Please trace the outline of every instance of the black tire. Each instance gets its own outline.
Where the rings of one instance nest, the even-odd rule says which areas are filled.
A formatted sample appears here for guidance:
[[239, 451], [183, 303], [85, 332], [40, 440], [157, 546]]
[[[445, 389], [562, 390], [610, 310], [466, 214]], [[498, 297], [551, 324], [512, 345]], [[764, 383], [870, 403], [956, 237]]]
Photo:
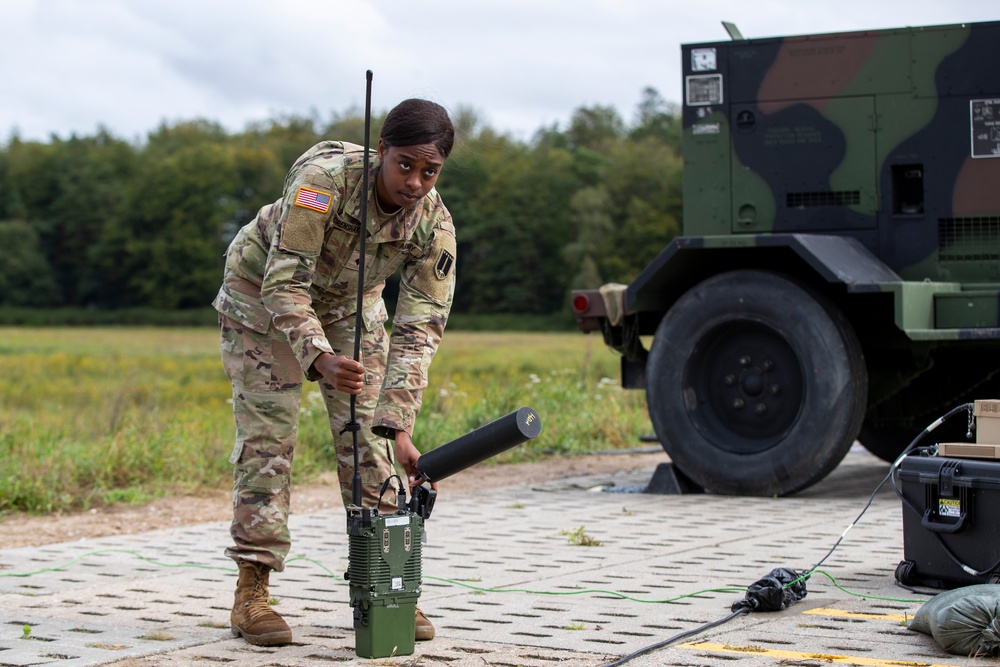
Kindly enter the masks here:
[[823, 297], [779, 274], [758, 270], [738, 270], [711, 277], [685, 293], [662, 319], [653, 340], [647, 367], [647, 401], [652, 422], [665, 451], [680, 470], [707, 490], [724, 494], [766, 496], [787, 495], [816, 483], [837, 466], [853, 443], [864, 417], [867, 392], [866, 367], [858, 341], [847, 319]]

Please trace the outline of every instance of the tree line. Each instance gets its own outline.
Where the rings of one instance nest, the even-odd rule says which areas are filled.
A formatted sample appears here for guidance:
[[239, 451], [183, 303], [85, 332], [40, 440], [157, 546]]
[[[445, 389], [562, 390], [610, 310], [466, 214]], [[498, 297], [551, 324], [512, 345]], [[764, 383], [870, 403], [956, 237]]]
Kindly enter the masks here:
[[[22, 141], [16, 134], [0, 148], [0, 239], [6, 260], [0, 264], [0, 307], [182, 310], [208, 307], [221, 283], [224, 251], [239, 228], [251, 220], [261, 206], [278, 198], [288, 166], [304, 151], [322, 138], [363, 143], [364, 115], [352, 108], [322, 123], [317, 117], [291, 116], [253, 123], [240, 133], [228, 133], [217, 123], [201, 120], [162, 124], [141, 142], [128, 142], [101, 128], [92, 136], [53, 137], [47, 142]], [[462, 107], [452, 114], [459, 137], [437, 185], [458, 229], [458, 284], [453, 312], [547, 314], [565, 311], [569, 289], [631, 280], [679, 230], [681, 218], [681, 135], [678, 111], [650, 87], [642, 91], [634, 118], [627, 122], [611, 106], [580, 107], [565, 127], [541, 127], [529, 141], [515, 139], [484, 124], [474, 110]], [[372, 137], [377, 138], [384, 113], [372, 120]]]

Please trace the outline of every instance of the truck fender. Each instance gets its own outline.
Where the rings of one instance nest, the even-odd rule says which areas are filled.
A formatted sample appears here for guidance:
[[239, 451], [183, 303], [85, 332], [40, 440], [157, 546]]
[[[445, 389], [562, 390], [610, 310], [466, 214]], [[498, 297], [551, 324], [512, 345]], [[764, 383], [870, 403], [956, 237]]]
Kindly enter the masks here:
[[767, 268], [767, 257], [777, 260], [790, 254], [802, 260], [800, 264], [829, 284], [844, 284], [849, 292], [876, 292], [887, 291], [886, 285], [902, 282], [901, 278], [858, 240], [852, 237], [811, 234], [769, 234], [734, 237], [676, 237], [629, 285], [624, 296], [627, 312], [664, 311], [693, 285], [725, 269], [755, 265]]

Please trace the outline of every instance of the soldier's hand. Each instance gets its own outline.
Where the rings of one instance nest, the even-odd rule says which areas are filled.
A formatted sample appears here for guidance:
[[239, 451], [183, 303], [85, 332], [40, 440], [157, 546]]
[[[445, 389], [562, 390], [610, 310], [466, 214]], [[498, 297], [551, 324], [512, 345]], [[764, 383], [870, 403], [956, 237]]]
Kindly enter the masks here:
[[[395, 439], [395, 453], [396, 461], [403, 469], [407, 475], [409, 486], [416, 486], [424, 482], [418, 469], [417, 464], [420, 456], [420, 452], [413, 444], [410, 435], [404, 431], [397, 431]], [[435, 491], [438, 488], [436, 483], [432, 482], [431, 486]]]
[[319, 355], [314, 362], [313, 366], [336, 390], [351, 394], [360, 394], [364, 383], [364, 366], [350, 357], [330, 354], [324, 352]]

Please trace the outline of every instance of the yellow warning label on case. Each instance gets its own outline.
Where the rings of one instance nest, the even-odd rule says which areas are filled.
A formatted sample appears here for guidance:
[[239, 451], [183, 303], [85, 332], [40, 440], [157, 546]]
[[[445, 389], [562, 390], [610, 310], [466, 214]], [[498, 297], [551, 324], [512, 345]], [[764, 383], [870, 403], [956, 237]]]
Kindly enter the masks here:
[[959, 499], [953, 499], [941, 498], [938, 503], [938, 515], [945, 517], [953, 517], [957, 518], [961, 516], [961, 503]]

